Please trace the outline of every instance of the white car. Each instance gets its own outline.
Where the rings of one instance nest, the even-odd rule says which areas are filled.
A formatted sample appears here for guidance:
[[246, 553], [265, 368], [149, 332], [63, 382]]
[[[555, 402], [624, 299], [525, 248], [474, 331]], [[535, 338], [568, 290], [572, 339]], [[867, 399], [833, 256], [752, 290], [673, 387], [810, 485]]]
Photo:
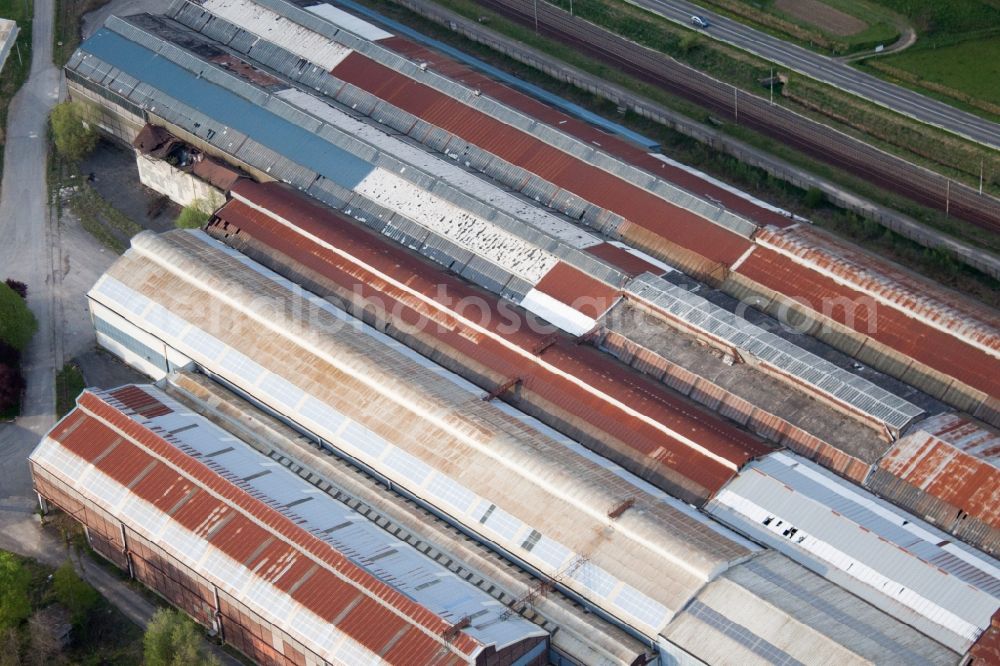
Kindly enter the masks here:
[[702, 29], [710, 27], [710, 22], [705, 18], [701, 16], [695, 15], [690, 18], [691, 24]]

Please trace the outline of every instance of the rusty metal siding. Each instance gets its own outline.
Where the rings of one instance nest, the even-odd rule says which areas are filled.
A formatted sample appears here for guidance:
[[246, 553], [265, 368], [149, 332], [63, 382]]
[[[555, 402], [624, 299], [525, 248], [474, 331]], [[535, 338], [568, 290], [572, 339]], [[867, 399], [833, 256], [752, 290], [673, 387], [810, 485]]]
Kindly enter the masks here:
[[429, 123], [453, 133], [512, 164], [523, 168], [555, 185], [622, 216], [661, 238], [683, 239], [683, 245], [715, 262], [727, 264], [736, 260], [751, 245], [745, 238], [568, 154], [426, 85], [417, 82], [359, 53], [352, 53], [332, 71], [335, 76], [372, 93]]
[[878, 463], [878, 468], [865, 485], [877, 493], [930, 518], [934, 524], [991, 552], [995, 552], [1000, 541], [1000, 434], [959, 414], [948, 413], [936, 416], [921, 422], [908, 435], [897, 442]]
[[[738, 273], [789, 298], [798, 300], [824, 319], [829, 319], [889, 348], [902, 355], [988, 395], [1000, 395], [1000, 361], [956, 335], [933, 326], [916, 316], [909, 316], [896, 308], [855, 288], [842, 284], [810, 267], [774, 250], [758, 246], [738, 268]], [[922, 388], [926, 383], [913, 378], [906, 378]], [[847, 310], [846, 304], [858, 304], [850, 314]], [[986, 333], [976, 332], [977, 341]], [[942, 395], [940, 388], [934, 393]]]
[[658, 379], [672, 388], [705, 405], [774, 443], [788, 448], [858, 483], [863, 482], [870, 469], [869, 464], [839, 449], [780, 417], [762, 410], [748, 401], [731, 393], [724, 388], [633, 342], [619, 332], [603, 329], [601, 333], [601, 347], [632, 367]]
[[[851, 294], [823, 276], [763, 248], [757, 248], [735, 273], [730, 273], [722, 289], [728, 293], [747, 302], [850, 355], [962, 410], [972, 412], [992, 425], [1000, 425], [1000, 414], [988, 407], [989, 395], [976, 386], [1000, 384], [1000, 372], [996, 372], [997, 362], [986, 354], [946, 334], [907, 317], [887, 306], [875, 304], [878, 326], [867, 336], [868, 314], [864, 313], [855, 324], [859, 331], [823, 314], [795, 299], [802, 298], [807, 303], [841, 302]], [[843, 314], [843, 307], [830, 314]]]
[[[369, 236], [331, 210], [322, 208], [279, 186], [240, 183], [234, 194], [300, 226], [299, 234], [235, 200], [218, 213], [227, 226], [218, 233], [224, 237], [237, 229], [285, 256], [271, 267], [286, 271], [290, 263], [301, 263], [332, 282], [324, 286], [337, 292], [340, 302], [361, 298], [382, 302], [381, 309], [406, 316], [416, 306], [412, 316], [438, 322], [419, 335], [427, 348], [451, 350], [445, 357], [467, 359], [459, 363], [468, 368], [489, 368], [491, 374], [502, 378], [521, 377], [525, 391], [571, 415], [574, 432], [587, 434], [585, 442], [591, 445], [610, 439], [616, 441], [614, 459], [630, 469], [644, 470], [650, 478], [693, 478], [702, 489], [697, 495], [706, 497], [732, 474], [683, 453], [685, 449], [562, 378], [554, 370], [566, 370], [616, 399], [685, 432], [696, 433], [698, 441], [729, 457], [737, 464], [769, 450], [723, 425], [686, 410], [665, 392], [635, 379], [600, 355], [556, 335], [553, 342], [522, 324], [514, 331], [502, 328], [506, 320], [496, 297], [470, 288], [376, 237]], [[443, 284], [451, 302], [460, 304], [467, 296], [487, 305], [491, 313], [486, 324], [493, 334], [471, 334], [444, 309], [439, 314], [362, 268], [365, 263], [391, 275], [422, 295], [434, 298]], [[528, 351], [546, 346], [541, 362], [531, 365], [499, 343], [498, 335]], [[664, 464], [649, 460], [647, 456], [662, 448], [672, 451], [673, 470], [656, 469]], [[305, 236], [307, 232], [345, 253], [346, 258], [323, 248]], [[607, 299], [611, 288], [601, 287]], [[401, 309], [393, 305], [396, 301], [405, 306]]]
[[[367, 620], [384, 615], [379, 631], [405, 632], [405, 642], [415, 654], [435, 655], [444, 644], [433, 637], [447, 631], [450, 625], [412, 601], [405, 599], [325, 546], [267, 506], [251, 498], [167, 442], [159, 435], [119, 411], [103, 399], [89, 392], [80, 397], [77, 410], [47, 438], [33, 456], [35, 469], [50, 464], [65, 467], [71, 453], [165, 515], [169, 512], [172, 523], [206, 541], [208, 547], [257, 572], [262, 579], [285, 590], [298, 603], [328, 621], [341, 616], [337, 629], [375, 652], [388, 641], [375, 634]], [[140, 578], [203, 621], [195, 597], [198, 588], [183, 590], [164, 578], [164, 572], [182, 565], [163, 553], [164, 564], [151, 571], [139, 570]], [[451, 646], [468, 654], [478, 651], [479, 643], [463, 633], [451, 641]], [[317, 570], [308, 587], [296, 590], [289, 577], [302, 580], [311, 566]], [[365, 601], [341, 617], [348, 601], [366, 589]], [[287, 562], [292, 568], [262, 568], [266, 563]], [[322, 586], [323, 598], [310, 597], [307, 591]], [[127, 391], [122, 397], [134, 404], [137, 396]], [[106, 539], [113, 541], [113, 530], [100, 529]]]

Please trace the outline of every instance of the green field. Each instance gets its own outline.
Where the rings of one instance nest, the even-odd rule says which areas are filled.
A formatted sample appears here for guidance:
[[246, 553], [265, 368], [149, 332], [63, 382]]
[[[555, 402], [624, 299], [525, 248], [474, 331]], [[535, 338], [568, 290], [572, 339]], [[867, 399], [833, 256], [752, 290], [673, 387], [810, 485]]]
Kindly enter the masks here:
[[988, 38], [963, 41], [948, 46], [917, 48], [886, 58], [881, 62], [888, 66], [909, 72], [923, 81], [944, 87], [937, 91], [947, 94], [944, 89], [951, 89], [1000, 108], [1000, 34]]
[[906, 18], [917, 31], [918, 40], [913, 49], [920, 49], [954, 43], [989, 33], [1000, 33], [1000, 3], [995, 0], [871, 0], [880, 5], [898, 13]]

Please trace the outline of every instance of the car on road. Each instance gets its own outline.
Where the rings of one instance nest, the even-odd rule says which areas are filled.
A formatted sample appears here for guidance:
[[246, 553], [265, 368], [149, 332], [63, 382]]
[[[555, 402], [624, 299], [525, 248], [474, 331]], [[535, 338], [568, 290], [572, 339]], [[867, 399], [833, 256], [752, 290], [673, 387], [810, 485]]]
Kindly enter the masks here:
[[692, 25], [701, 28], [707, 28], [711, 25], [707, 18], [697, 15], [693, 15], [690, 20]]

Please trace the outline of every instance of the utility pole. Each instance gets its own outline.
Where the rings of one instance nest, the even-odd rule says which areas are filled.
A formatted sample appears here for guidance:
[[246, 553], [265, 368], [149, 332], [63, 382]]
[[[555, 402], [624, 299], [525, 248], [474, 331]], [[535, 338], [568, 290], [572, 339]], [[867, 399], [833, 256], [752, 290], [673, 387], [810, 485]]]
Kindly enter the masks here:
[[984, 174], [984, 158], [981, 158], [980, 182], [979, 187], [979, 194], [981, 195], [983, 194]]
[[947, 179], [946, 184], [947, 182], [946, 189], [946, 217], [950, 214], [950, 179]]
[[770, 86], [770, 105], [774, 106], [773, 105], [773, 97], [774, 81], [774, 77], [773, 66], [770, 70], [770, 76], [769, 80]]
[[534, 22], [536, 36], [539, 32], [538, 13], [538, 0], [534, 0], [533, 4], [534, 10]]
[[575, 15], [574, 14], [573, 5], [573, 0], [569, 0], [570, 12], [571, 16]]
[[733, 86], [734, 92], [734, 120], [738, 122], [738, 89], [735, 85]]

